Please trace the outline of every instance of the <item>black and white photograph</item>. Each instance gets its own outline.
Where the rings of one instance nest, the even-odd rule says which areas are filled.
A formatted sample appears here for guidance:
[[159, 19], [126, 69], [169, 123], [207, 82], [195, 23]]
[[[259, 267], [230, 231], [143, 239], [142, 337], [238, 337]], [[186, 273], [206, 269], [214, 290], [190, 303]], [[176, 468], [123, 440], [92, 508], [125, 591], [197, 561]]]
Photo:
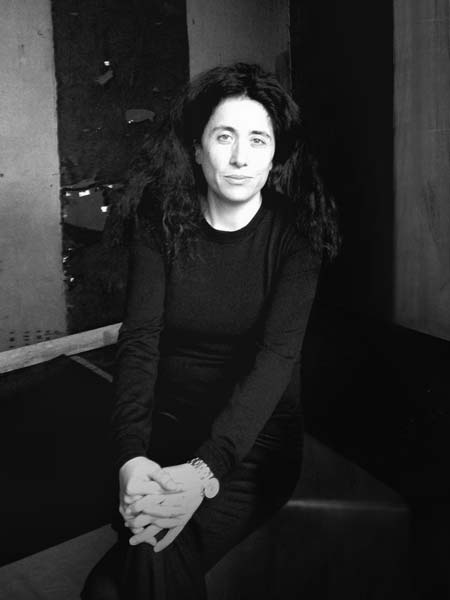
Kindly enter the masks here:
[[446, 600], [450, 595], [450, 0], [32, 0], [0, 0], [0, 600]]

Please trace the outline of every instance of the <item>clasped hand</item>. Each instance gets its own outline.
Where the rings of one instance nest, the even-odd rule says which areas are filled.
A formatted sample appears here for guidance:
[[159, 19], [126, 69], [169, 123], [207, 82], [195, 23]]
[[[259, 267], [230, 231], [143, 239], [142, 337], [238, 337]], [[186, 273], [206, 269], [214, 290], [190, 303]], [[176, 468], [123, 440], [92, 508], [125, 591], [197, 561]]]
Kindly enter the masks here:
[[[179, 534], [200, 505], [203, 499], [203, 484], [195, 468], [189, 464], [183, 464], [162, 468], [156, 463], [144, 457], [136, 457], [123, 465], [120, 471], [120, 512], [125, 522], [125, 526], [129, 528], [134, 535], [128, 540], [131, 545], [136, 545], [144, 542], [153, 546], [155, 552], [159, 552], [168, 546]], [[156, 537], [163, 529], [168, 531], [159, 541]]]

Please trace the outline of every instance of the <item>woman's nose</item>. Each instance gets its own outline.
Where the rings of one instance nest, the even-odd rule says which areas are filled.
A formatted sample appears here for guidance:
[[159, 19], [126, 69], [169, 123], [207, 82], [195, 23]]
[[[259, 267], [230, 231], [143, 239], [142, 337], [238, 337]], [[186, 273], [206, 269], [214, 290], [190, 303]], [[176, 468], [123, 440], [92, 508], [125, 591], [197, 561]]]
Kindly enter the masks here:
[[230, 161], [231, 164], [238, 167], [242, 167], [247, 165], [248, 159], [247, 149], [245, 144], [239, 141], [236, 141], [233, 146]]

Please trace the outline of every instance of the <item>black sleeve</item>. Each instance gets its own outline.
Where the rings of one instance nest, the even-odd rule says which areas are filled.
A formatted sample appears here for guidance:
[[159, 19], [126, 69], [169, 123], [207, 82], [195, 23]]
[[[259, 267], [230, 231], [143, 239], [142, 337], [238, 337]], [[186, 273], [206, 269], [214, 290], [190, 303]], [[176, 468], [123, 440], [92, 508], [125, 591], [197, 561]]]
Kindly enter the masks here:
[[286, 256], [280, 268], [266, 316], [261, 337], [258, 342], [254, 365], [250, 372], [236, 384], [230, 400], [214, 421], [210, 437], [197, 451], [197, 455], [207, 463], [218, 478], [222, 477], [249, 452], [258, 435], [273, 412], [289, 383], [295, 362], [298, 360], [316, 288], [320, 263], [304, 246], [298, 247]]
[[165, 284], [165, 275], [164, 260], [160, 251], [137, 242], [131, 252], [126, 311], [119, 335], [114, 386], [115, 400], [112, 413], [111, 426], [114, 465], [117, 469], [129, 459], [146, 454], [151, 428], [151, 415], [154, 397], [154, 386], [156, 381], [159, 359], [159, 338], [163, 323]]

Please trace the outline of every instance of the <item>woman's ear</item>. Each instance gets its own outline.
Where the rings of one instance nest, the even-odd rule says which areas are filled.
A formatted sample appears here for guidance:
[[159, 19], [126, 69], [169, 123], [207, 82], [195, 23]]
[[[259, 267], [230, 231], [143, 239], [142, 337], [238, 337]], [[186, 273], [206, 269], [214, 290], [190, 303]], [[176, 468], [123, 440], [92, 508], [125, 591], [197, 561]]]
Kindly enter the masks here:
[[196, 163], [200, 165], [202, 164], [203, 155], [201, 146], [198, 142], [194, 142], [194, 155]]

